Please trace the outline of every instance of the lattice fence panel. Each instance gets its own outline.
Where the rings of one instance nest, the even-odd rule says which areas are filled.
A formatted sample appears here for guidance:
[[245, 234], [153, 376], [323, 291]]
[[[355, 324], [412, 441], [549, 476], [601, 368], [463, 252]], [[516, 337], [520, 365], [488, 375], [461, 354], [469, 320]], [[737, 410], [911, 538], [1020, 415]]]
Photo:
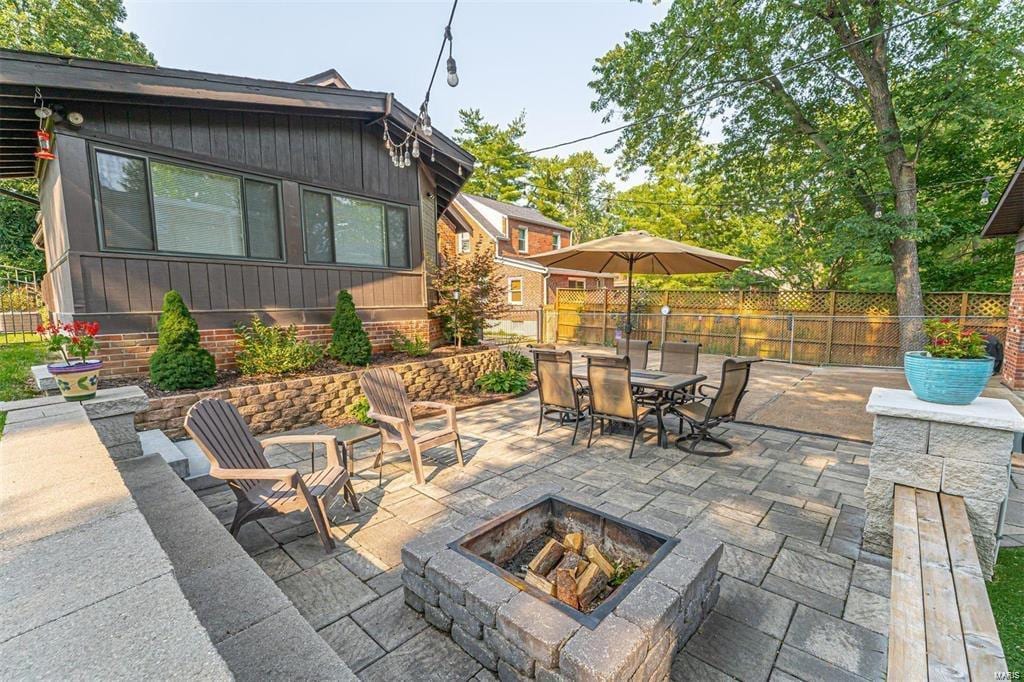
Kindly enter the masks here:
[[968, 294], [967, 315], [971, 316], [988, 317], [1007, 317], [1010, 299], [1009, 294], [974, 293]]
[[926, 315], [939, 316], [960, 316], [964, 296], [959, 293], [951, 293], [937, 292], [935, 293], [928, 293], [923, 296], [923, 301]]

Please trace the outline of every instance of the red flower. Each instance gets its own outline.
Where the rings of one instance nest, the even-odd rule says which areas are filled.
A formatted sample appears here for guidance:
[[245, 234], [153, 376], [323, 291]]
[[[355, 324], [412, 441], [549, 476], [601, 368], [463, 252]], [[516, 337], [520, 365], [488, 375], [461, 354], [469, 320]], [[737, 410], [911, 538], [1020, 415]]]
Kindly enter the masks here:
[[951, 323], [952, 320], [951, 319], [947, 317], [948, 318], [942, 318], [941, 321], [942, 323], [947, 324]]
[[943, 346], [948, 345], [949, 341], [947, 339], [943, 338], [938, 338], [934, 340], [934, 345], [939, 346]]

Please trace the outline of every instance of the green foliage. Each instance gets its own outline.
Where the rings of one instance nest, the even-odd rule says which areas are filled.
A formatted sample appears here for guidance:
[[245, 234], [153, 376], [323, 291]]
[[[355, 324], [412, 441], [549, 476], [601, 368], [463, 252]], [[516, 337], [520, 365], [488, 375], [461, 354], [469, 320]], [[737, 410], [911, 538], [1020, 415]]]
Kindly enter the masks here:
[[521, 142], [526, 132], [524, 111], [503, 128], [499, 125], [486, 122], [478, 109], [459, 110], [460, 125], [455, 132], [455, 139], [468, 151], [476, 157], [475, 170], [461, 190], [506, 202], [518, 202], [523, 196], [523, 180], [530, 167], [530, 157], [525, 155]]
[[391, 343], [392, 347], [395, 351], [403, 353], [413, 357], [420, 357], [428, 355], [431, 351], [429, 344], [420, 335], [416, 334], [410, 339], [400, 332], [396, 331], [393, 335]]
[[510, 371], [516, 371], [528, 373], [534, 368], [530, 358], [514, 350], [503, 350], [502, 357], [505, 368]]
[[21, 343], [17, 344], [0, 344], [0, 400], [6, 401], [17, 400], [31, 397], [36, 394], [30, 387], [29, 383], [31, 366], [42, 362], [45, 357], [45, 346], [38, 343]]
[[614, 227], [613, 218], [605, 204], [605, 198], [615, 194], [614, 185], [607, 178], [609, 168], [600, 163], [591, 151], [573, 153], [564, 158], [559, 156], [533, 158], [528, 178], [530, 183], [527, 193], [528, 203], [548, 217], [574, 229], [573, 242], [579, 243], [595, 239], [612, 233]]
[[374, 424], [374, 420], [368, 416], [370, 405], [368, 400], [364, 395], [360, 395], [355, 401], [346, 408], [346, 414], [352, 417], [358, 422], [365, 425], [370, 425]]
[[158, 348], [149, 360], [151, 381], [158, 388], [168, 391], [210, 387], [216, 383], [216, 368], [213, 356], [199, 345], [199, 328], [177, 291], [171, 290], [164, 296], [162, 312], [158, 324]]
[[[122, 0], [13, 0], [0, 3], [0, 48], [75, 55], [80, 57], [154, 65], [156, 60], [136, 35], [119, 28], [126, 16]], [[0, 263], [35, 271], [40, 276], [44, 271], [44, 256], [31, 245], [31, 238], [36, 229], [34, 215], [38, 209], [15, 199], [0, 195]], [[0, 186], [32, 196], [38, 196], [35, 180], [0, 180]]]
[[1024, 670], [1024, 547], [1004, 547], [999, 552], [992, 581], [987, 584], [989, 597], [1006, 658], [1006, 663], [1009, 670]]
[[323, 355], [323, 349], [315, 344], [299, 339], [294, 325], [284, 328], [268, 325], [255, 315], [249, 325], [238, 325], [235, 330], [239, 337], [240, 349], [236, 355], [236, 360], [241, 372], [246, 375], [263, 374], [272, 374], [277, 375], [306, 370], [317, 363]]
[[486, 319], [496, 319], [507, 310], [502, 280], [496, 270], [493, 251], [489, 249], [476, 249], [470, 254], [456, 256], [450, 246], [442, 246], [441, 262], [433, 274], [431, 285], [437, 295], [438, 303], [431, 309], [431, 313], [443, 319], [445, 332], [459, 346], [476, 344], [482, 333]]
[[526, 391], [529, 386], [528, 376], [526, 372], [510, 369], [485, 373], [477, 379], [476, 385], [486, 391], [496, 393], [510, 393], [514, 394]]
[[335, 312], [330, 323], [333, 331], [332, 340], [327, 350], [328, 356], [346, 364], [364, 366], [370, 363], [372, 348], [369, 338], [357, 314], [352, 296], [347, 290], [340, 290], [337, 297]]
[[928, 342], [925, 348], [933, 357], [963, 359], [979, 359], [987, 356], [984, 336], [975, 330], [962, 328], [956, 321], [945, 318], [940, 320], [927, 320], [924, 324], [924, 330], [928, 337]]

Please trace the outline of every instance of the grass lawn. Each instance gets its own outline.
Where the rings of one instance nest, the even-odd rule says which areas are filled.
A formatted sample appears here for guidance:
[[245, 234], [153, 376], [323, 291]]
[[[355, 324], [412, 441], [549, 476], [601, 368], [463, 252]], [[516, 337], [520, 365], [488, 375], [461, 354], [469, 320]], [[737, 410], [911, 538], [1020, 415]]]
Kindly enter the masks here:
[[1024, 546], [1015, 548], [1005, 548], [1000, 551], [993, 580], [988, 584], [988, 592], [1006, 658], [1008, 670], [1024, 673]]
[[[44, 345], [37, 343], [26, 343], [24, 344], [0, 344], [0, 400], [15, 400], [31, 397], [35, 394], [29, 383], [30, 377], [30, 367], [43, 361], [45, 354]], [[5, 421], [6, 413], [0, 413], [0, 432]]]

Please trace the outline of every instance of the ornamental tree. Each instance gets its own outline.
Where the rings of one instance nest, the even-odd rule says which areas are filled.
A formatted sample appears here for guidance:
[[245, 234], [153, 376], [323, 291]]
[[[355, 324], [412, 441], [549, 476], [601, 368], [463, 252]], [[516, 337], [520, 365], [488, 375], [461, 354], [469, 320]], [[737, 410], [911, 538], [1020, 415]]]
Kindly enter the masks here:
[[164, 296], [162, 312], [158, 324], [158, 348], [150, 359], [150, 379], [157, 388], [170, 391], [183, 389], [212, 387], [216, 382], [216, 368], [213, 356], [199, 345], [199, 329], [178, 291], [171, 290]]
[[438, 303], [431, 308], [431, 313], [443, 319], [445, 332], [455, 343], [457, 347], [477, 344], [482, 335], [486, 321], [497, 317], [507, 311], [501, 278], [497, 273], [492, 250], [485, 248], [474, 248], [470, 254], [456, 255], [451, 245], [444, 245], [442, 249], [440, 266], [433, 273], [431, 284], [437, 295]]

